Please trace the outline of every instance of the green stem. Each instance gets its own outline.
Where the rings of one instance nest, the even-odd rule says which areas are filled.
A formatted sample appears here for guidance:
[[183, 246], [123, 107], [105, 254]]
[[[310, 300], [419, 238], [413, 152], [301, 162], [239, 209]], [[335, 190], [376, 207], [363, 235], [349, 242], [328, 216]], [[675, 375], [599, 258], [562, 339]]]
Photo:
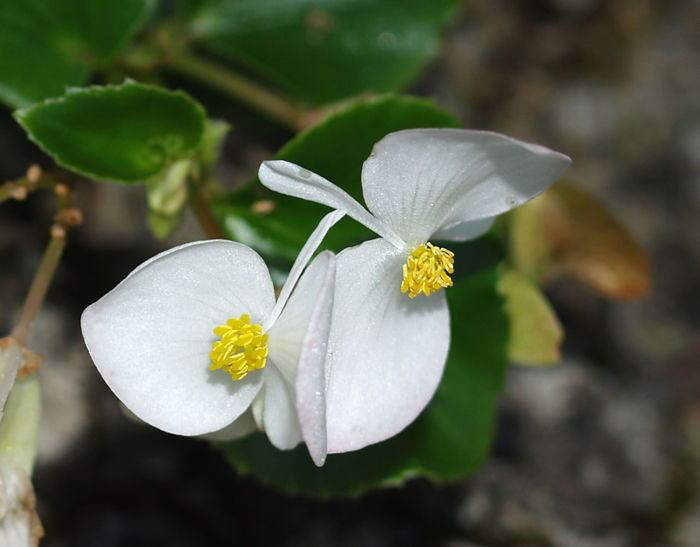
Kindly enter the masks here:
[[191, 208], [200, 225], [209, 238], [214, 239], [228, 239], [211, 213], [208, 200], [203, 197], [200, 185], [190, 180], [188, 194], [188, 200]]
[[[0, 187], [0, 203], [10, 199], [17, 199], [17, 188], [23, 188], [23, 186], [19, 186], [14, 183], [8, 181]], [[21, 193], [18, 197], [22, 197]]]
[[51, 238], [44, 253], [39, 269], [36, 273], [17, 324], [12, 333], [22, 346], [26, 347], [33, 326], [61, 256], [66, 243], [65, 230], [59, 226], [54, 226]]
[[174, 71], [201, 81], [231, 97], [257, 109], [283, 124], [297, 131], [301, 120], [306, 112], [302, 107], [272, 92], [266, 88], [218, 63], [187, 52], [172, 52], [166, 67]]
[[0, 186], [0, 203], [10, 199], [21, 200], [25, 199], [29, 193], [39, 188], [54, 189], [56, 186], [65, 182], [59, 175], [42, 172], [40, 168], [36, 165], [32, 165], [25, 176], [12, 181], [8, 181]]

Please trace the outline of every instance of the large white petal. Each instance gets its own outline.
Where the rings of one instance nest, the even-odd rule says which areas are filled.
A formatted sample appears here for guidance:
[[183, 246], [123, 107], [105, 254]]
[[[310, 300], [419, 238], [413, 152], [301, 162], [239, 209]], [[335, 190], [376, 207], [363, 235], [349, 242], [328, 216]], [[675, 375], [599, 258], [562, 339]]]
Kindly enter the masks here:
[[326, 416], [326, 384], [328, 353], [328, 342], [331, 325], [336, 269], [336, 260], [333, 254], [327, 251], [320, 254], [311, 264], [300, 280], [281, 316], [270, 331], [270, 354], [287, 379], [295, 385], [296, 406], [303, 438], [316, 465], [323, 466], [327, 453]]
[[447, 355], [450, 340], [449, 317], [444, 291], [412, 298], [400, 292], [402, 269], [406, 256], [379, 238], [339, 253], [338, 259], [331, 339], [332, 363], [327, 399], [328, 453], [354, 450], [386, 439], [398, 433], [414, 420], [431, 399], [439, 383]]
[[302, 441], [302, 437], [294, 399], [294, 387], [284, 377], [275, 365], [274, 361], [271, 357], [263, 371], [265, 385], [264, 402], [264, 428], [272, 444], [279, 449], [284, 450], [293, 448]]
[[376, 144], [370, 157], [365, 161], [362, 172], [363, 192], [368, 209], [380, 220], [384, 221], [412, 248], [426, 241], [439, 229], [460, 223], [496, 216], [535, 197], [557, 180], [570, 164], [568, 157], [541, 146], [526, 143], [490, 132], [453, 129], [417, 129], [391, 133]]
[[162, 253], [138, 268], [113, 290], [84, 311], [81, 322], [85, 342], [96, 366], [111, 389], [134, 414], [146, 422], [168, 432], [185, 435], [197, 435], [219, 430], [231, 423], [249, 406], [262, 384], [262, 372], [256, 371], [236, 383], [225, 371], [209, 371], [211, 344], [217, 339], [212, 330], [233, 317], [248, 313], [253, 323], [262, 323], [274, 305], [274, 289], [266, 266], [261, 258], [246, 246], [230, 241], [219, 240], [187, 244]]
[[262, 162], [258, 175], [263, 185], [276, 192], [323, 204], [338, 210], [342, 210], [349, 216], [367, 227], [390, 242], [399, 249], [403, 249], [407, 246], [388, 226], [374, 217], [352, 197], [339, 187], [320, 176], [308, 170], [286, 161], [280, 160]]

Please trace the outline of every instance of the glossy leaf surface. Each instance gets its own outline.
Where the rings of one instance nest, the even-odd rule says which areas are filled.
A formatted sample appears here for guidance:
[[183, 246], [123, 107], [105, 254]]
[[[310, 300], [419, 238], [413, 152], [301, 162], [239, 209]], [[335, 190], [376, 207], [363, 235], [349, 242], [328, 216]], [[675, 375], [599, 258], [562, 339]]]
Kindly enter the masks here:
[[143, 181], [158, 174], [174, 160], [184, 157], [199, 145], [203, 133], [205, 117], [203, 108], [184, 93], [167, 91], [161, 88], [128, 82], [120, 86], [96, 87], [72, 90], [59, 99], [47, 101], [16, 112], [15, 116], [34, 141], [60, 164], [74, 171], [93, 178], [127, 182]]
[[326, 103], [370, 91], [379, 93], [396, 90], [406, 86], [439, 51], [441, 30], [459, 3], [454, 0], [353, 0], [340, 2], [333, 0], [304, 0], [292, 2], [284, 0], [206, 0], [186, 3], [189, 32], [207, 48], [228, 59], [242, 64], [302, 99], [312, 103]]
[[87, 82], [93, 69], [109, 60], [121, 50], [140, 27], [149, 13], [154, 2], [150, 0], [3, 0], [0, 11], [0, 100], [12, 107], [21, 107], [63, 94], [67, 86], [80, 86]]

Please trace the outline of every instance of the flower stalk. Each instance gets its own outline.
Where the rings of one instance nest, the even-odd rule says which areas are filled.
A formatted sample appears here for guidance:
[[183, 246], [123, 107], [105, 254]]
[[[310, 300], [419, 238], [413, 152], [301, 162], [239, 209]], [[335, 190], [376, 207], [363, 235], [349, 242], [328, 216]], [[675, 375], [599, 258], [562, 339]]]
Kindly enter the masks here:
[[62, 183], [56, 183], [53, 176], [50, 181], [45, 181], [46, 176], [40, 173], [34, 184], [39, 184], [43, 179], [45, 184], [52, 184], [59, 203], [59, 211], [54, 218], [55, 222], [51, 228], [51, 237], [45, 251], [38, 269], [33, 280], [18, 321], [11, 334], [23, 347], [27, 346], [31, 331], [63, 252], [66, 242], [66, 231], [70, 227], [79, 225], [82, 221], [82, 213], [73, 207], [73, 196], [68, 186]]

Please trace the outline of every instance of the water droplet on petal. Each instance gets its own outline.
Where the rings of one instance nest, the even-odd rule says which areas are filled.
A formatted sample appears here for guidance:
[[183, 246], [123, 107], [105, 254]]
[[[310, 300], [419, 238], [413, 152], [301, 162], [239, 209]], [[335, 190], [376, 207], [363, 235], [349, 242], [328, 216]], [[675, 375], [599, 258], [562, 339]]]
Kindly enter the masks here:
[[298, 174], [301, 178], [308, 179], [311, 177], [312, 173], [306, 169], [300, 168], [298, 172]]
[[505, 202], [508, 207], [511, 208], [512, 208], [519, 204], [518, 203], [517, 199], [513, 196], [510, 196], [506, 198]]

